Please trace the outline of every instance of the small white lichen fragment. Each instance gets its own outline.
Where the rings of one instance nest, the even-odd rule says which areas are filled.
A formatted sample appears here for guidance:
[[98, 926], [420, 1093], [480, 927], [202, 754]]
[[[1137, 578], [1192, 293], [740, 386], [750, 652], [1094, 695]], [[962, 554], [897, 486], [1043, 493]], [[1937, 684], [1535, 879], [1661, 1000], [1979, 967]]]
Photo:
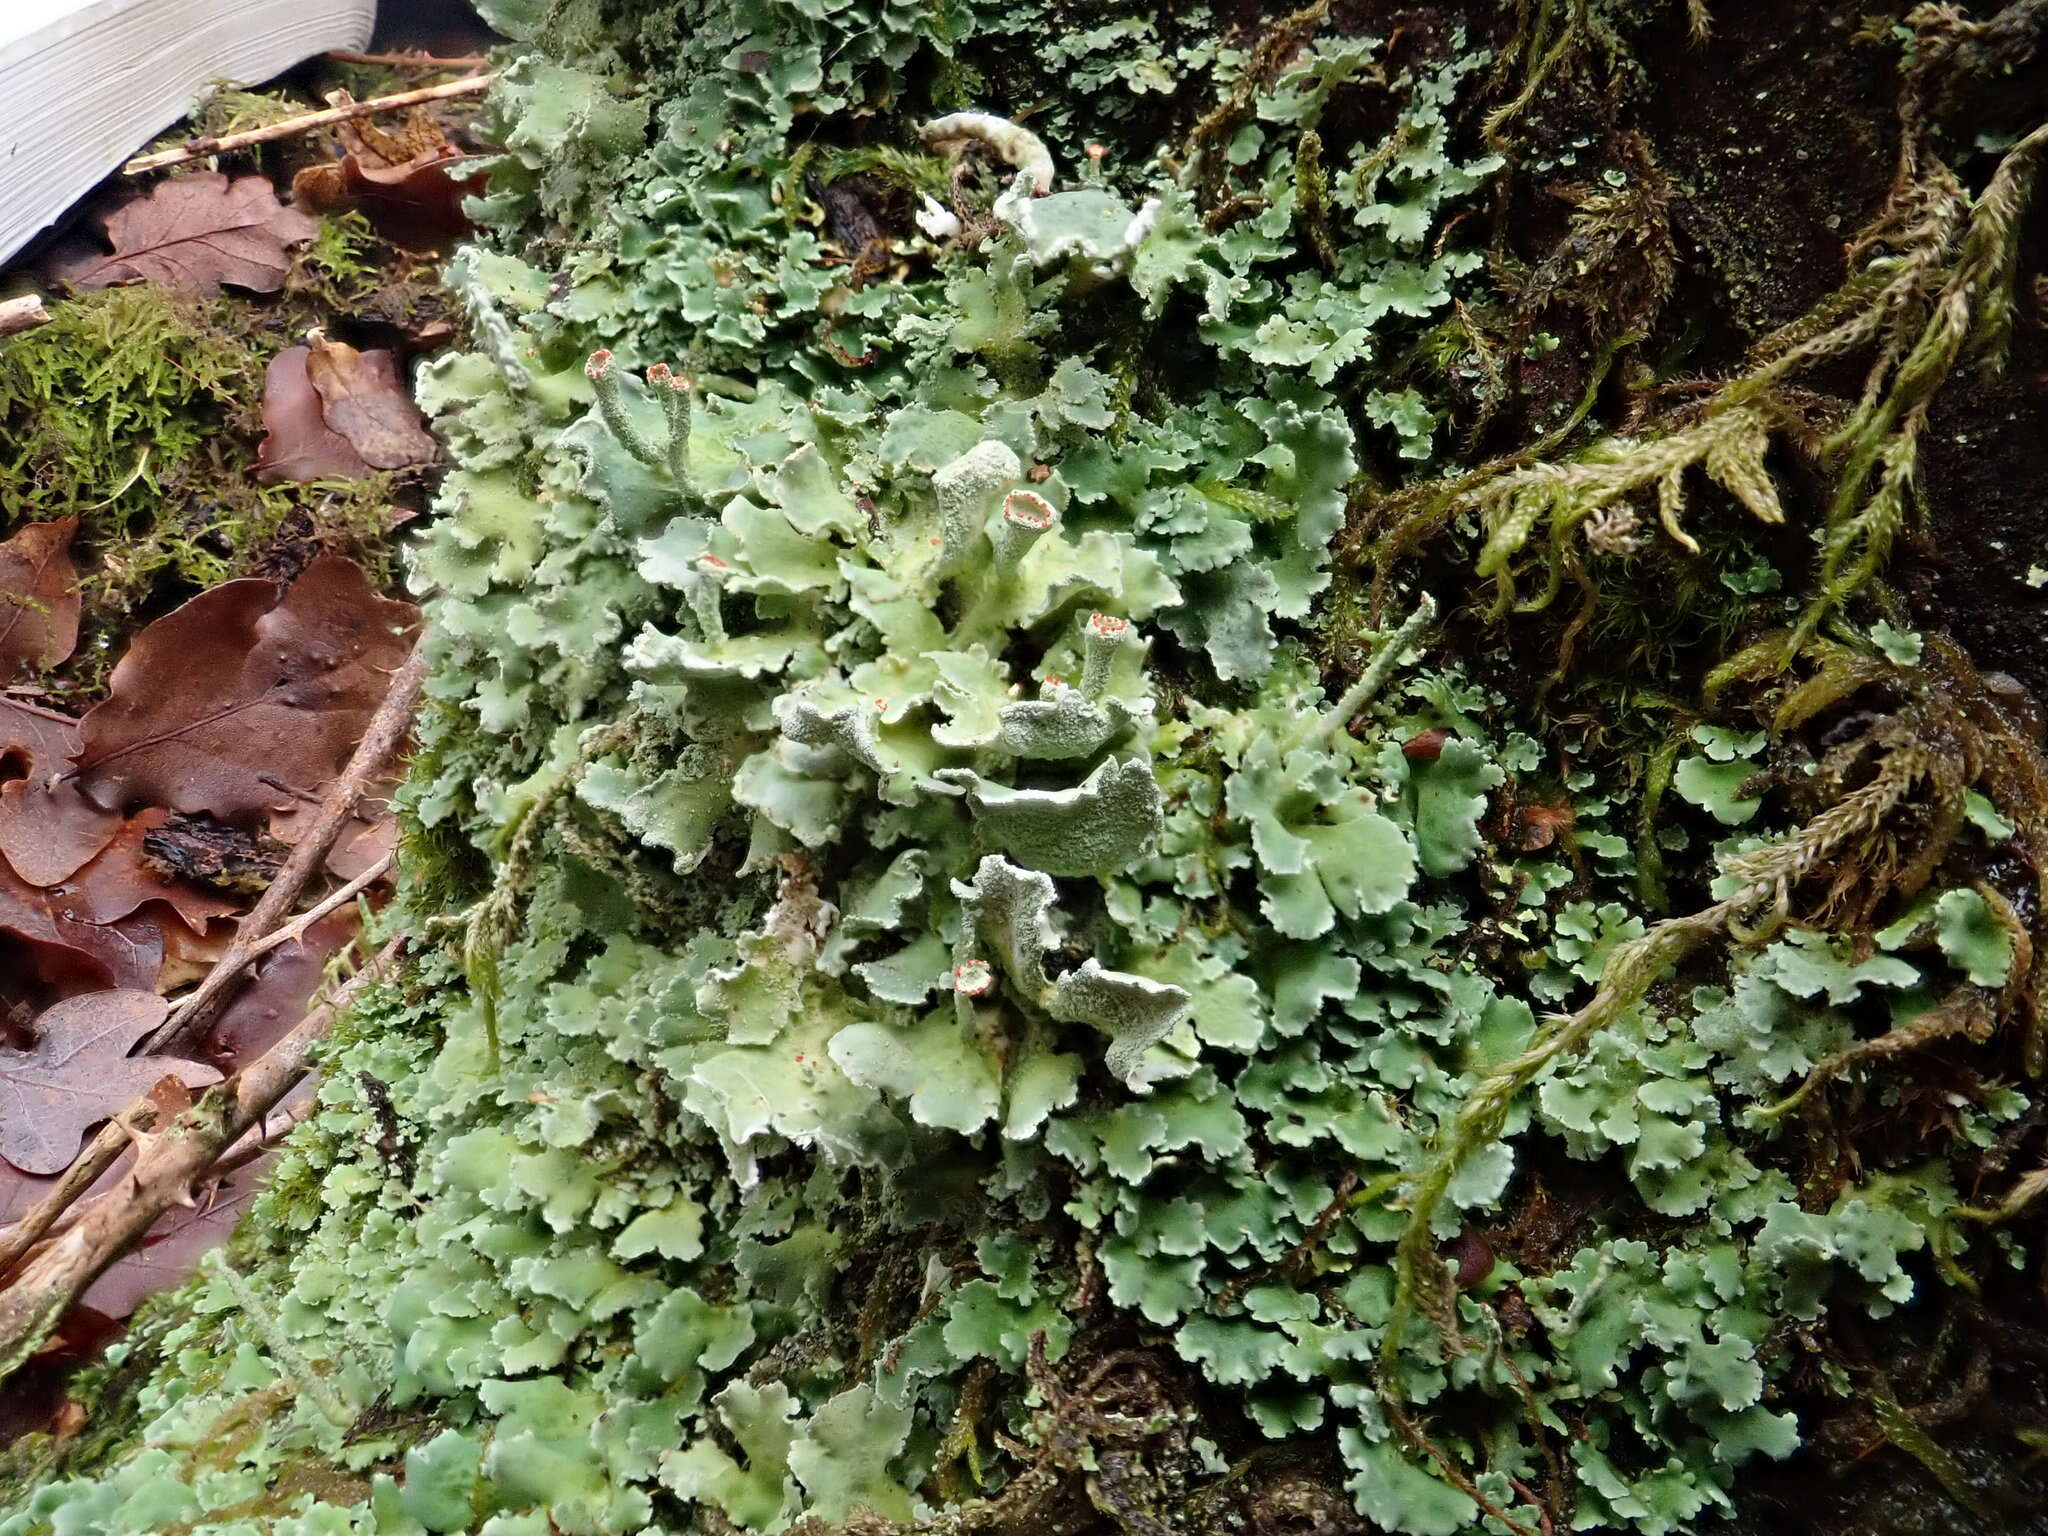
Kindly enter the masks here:
[[927, 194], [921, 194], [921, 207], [914, 217], [919, 228], [929, 237], [935, 240], [946, 239], [958, 235], [963, 227], [960, 218]]

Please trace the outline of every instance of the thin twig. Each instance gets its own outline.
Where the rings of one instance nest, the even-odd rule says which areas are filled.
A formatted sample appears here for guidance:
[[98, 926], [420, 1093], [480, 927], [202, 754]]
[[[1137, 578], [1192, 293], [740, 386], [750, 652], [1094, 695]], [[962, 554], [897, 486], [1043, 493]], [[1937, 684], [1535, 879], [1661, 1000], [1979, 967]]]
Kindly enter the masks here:
[[355, 899], [359, 894], [390, 872], [395, 862], [395, 854], [387, 852], [371, 866], [308, 910], [252, 945], [247, 956], [248, 961], [253, 961], [282, 945], [302, 938], [313, 925]]
[[345, 50], [330, 50], [323, 56], [336, 62], [402, 68], [415, 68], [432, 70], [474, 69], [486, 62], [484, 55], [471, 55], [451, 57], [437, 57], [422, 52], [368, 53]]
[[189, 1201], [191, 1188], [284, 1097], [305, 1073], [310, 1049], [326, 1035], [338, 1013], [396, 960], [406, 940], [395, 938], [272, 1046], [225, 1081], [210, 1088], [163, 1131], [138, 1148], [135, 1163], [112, 1199], [96, 1203], [60, 1236], [38, 1250], [0, 1297], [0, 1382], [36, 1352], [82, 1293], [124, 1252], [141, 1239], [172, 1205]]
[[217, 1018], [241, 972], [261, 951], [267, 937], [284, 922], [304, 887], [323, 860], [363, 793], [384, 769], [410, 731], [424, 675], [424, 656], [418, 643], [394, 676], [388, 691], [344, 771], [324, 793], [318, 814], [254, 909], [244, 918], [228, 951], [191, 995], [181, 1001], [144, 1044], [144, 1052], [159, 1052], [178, 1039], [195, 1038]]
[[52, 318], [39, 295], [28, 294], [0, 302], [0, 338], [35, 328], [48, 323]]
[[487, 89], [497, 76], [489, 73], [301, 115], [263, 127], [226, 135], [197, 137], [179, 148], [133, 159], [123, 166], [124, 173], [132, 175], [190, 162], [196, 159], [294, 135], [331, 124], [428, 102], [478, 94]]

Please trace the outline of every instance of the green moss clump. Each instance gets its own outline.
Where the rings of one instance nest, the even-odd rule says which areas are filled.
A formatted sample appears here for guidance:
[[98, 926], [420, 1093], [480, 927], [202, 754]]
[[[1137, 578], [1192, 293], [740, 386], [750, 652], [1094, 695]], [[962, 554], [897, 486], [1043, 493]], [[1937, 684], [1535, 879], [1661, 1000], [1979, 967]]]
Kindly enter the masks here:
[[255, 429], [265, 358], [235, 331], [229, 301], [192, 300], [152, 284], [90, 292], [54, 305], [51, 323], [11, 339], [0, 349], [0, 507], [9, 523], [73, 515], [86, 518], [89, 538], [122, 533], [138, 507], [162, 497], [225, 430], [246, 436]]

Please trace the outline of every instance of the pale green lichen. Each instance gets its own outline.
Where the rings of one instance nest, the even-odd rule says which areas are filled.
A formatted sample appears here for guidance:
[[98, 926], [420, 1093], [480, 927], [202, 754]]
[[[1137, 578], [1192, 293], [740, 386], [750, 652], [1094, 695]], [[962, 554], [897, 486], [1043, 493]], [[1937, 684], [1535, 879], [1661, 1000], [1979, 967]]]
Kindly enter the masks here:
[[[1337, 636], [1357, 662], [1327, 684], [1304, 646], [1362, 458], [1425, 443], [1425, 413], [1368, 374], [1480, 264], [1445, 224], [1494, 163], [1453, 154], [1450, 110], [1477, 60], [1462, 45], [1384, 77], [1381, 39], [1304, 35], [1256, 69], [1203, 12], [1169, 51], [1146, 20], [1016, 5], [862, 3], [651, 12], [617, 33], [592, 5], [489, 7], [507, 34], [545, 45], [506, 72], [493, 103], [504, 142], [487, 206], [500, 248], [455, 259], [474, 344], [427, 367], [420, 386], [456, 459], [413, 569], [434, 624], [400, 920], [465, 937], [466, 974], [434, 952], [352, 1019], [263, 1219], [265, 1323], [204, 1285], [146, 1400], [149, 1448], [26, 1494], [0, 1536], [75, 1530], [596, 1536], [972, 1518], [1048, 1476], [1170, 1529], [1266, 1443], [1306, 1453], [1379, 1528], [1424, 1536], [1570, 1525], [1651, 1534], [1699, 1529], [1728, 1506], [1745, 1459], [1792, 1451], [1787, 1331], [1838, 1308], [1885, 1316], [1930, 1283], [1927, 1236], [1960, 1206], [1938, 1156], [1805, 1199], [1770, 1153], [1773, 1105], [1878, 1065], [1852, 1053], [1873, 1010], [1909, 1029], [1933, 995], [2006, 986], [2020, 955], [1994, 892], [1935, 887], [1862, 952], [1821, 932], [1757, 933], [1713, 986], [1652, 988], [1668, 967], [1762, 903], [1659, 923], [1639, 905], [1635, 803], [1515, 727], [1504, 696], [1435, 661], [1437, 604], [1418, 595], [1406, 622]], [[812, 133], [943, 118], [1020, 36], [1047, 37], [1045, 141], [1117, 144], [1081, 185], [1029, 199], [961, 180], [974, 237], [876, 282], [831, 265], [802, 191]], [[1616, 1195], [1526, 1272], [1507, 1256], [1453, 1288], [1444, 1246], [1521, 1195], [1535, 1155], [1612, 1163]], [[1674, 768], [1673, 849], [1736, 824], [1768, 741], [1701, 725]], [[1125, 131], [1144, 97], [1181, 87], [1233, 103], [1231, 138], [1155, 167]], [[1722, 850], [1739, 893], [1822, 844], [1795, 836]], [[264, 1349], [347, 1404], [380, 1404], [347, 1433], [285, 1394]], [[1392, 137], [1351, 143], [1330, 107], [1367, 88], [1396, 103]], [[1501, 830], [1503, 793], [1549, 787], [1564, 837]], [[591, 351], [688, 361], [695, 393], [596, 366]], [[1210, 229], [1209, 181], [1226, 177], [1255, 207]], [[362, 1075], [382, 1084], [401, 1134], [377, 1124]], [[327, 1485], [272, 1483], [284, 1465], [328, 1469]]]

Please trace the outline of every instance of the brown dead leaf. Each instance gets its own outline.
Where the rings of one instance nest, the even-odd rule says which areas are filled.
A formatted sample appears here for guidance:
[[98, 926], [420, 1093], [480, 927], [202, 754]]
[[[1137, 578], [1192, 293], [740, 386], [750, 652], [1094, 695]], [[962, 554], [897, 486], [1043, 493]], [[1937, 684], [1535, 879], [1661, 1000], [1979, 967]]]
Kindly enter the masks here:
[[314, 331], [307, 346], [289, 349], [274, 359], [266, 372], [263, 418], [266, 435], [259, 447], [257, 478], [261, 483], [366, 477], [375, 470], [402, 468], [431, 462], [437, 449], [418, 408], [400, 380], [394, 354], [383, 349], [363, 352]]
[[73, 517], [48, 523], [31, 524], [0, 544], [0, 683], [10, 682], [25, 671], [52, 668], [67, 659], [76, 643], [80, 613], [76, 574], [68, 552], [79, 522]]
[[372, 467], [343, 436], [328, 426], [321, 397], [307, 373], [308, 346], [296, 346], [277, 355], [266, 368], [262, 417], [266, 436], [260, 441], [255, 479], [260, 483], [307, 482], [325, 479], [362, 479], [373, 473]]
[[79, 780], [86, 793], [103, 806], [152, 805], [231, 818], [254, 816], [316, 795], [341, 769], [409, 650], [418, 611], [410, 604], [377, 597], [359, 568], [341, 556], [323, 553], [282, 595], [273, 581], [236, 580], [201, 594], [141, 631], [111, 675], [109, 697], [80, 722]]
[[129, 1057], [134, 1042], [164, 1021], [168, 1005], [152, 991], [114, 990], [87, 994], [52, 1006], [35, 1021], [38, 1040], [29, 1052], [0, 1048], [0, 1156], [29, 1173], [55, 1174], [70, 1165], [89, 1127], [125, 1109], [169, 1072], [190, 1087], [219, 1081], [220, 1074], [204, 1064], [163, 1056]]
[[19, 880], [8, 867], [0, 863], [0, 941], [0, 1001], [35, 1000], [106, 988], [152, 988], [161, 970], [164, 946], [162, 925], [154, 911], [137, 910], [107, 925], [93, 922], [79, 903], [58, 887], [40, 888]]
[[168, 995], [203, 979], [228, 951], [236, 925], [225, 923], [212, 925], [208, 935], [197, 935], [180, 922], [164, 928], [164, 957], [154, 988], [161, 994]]
[[114, 1320], [128, 1317], [149, 1296], [181, 1286], [195, 1271], [205, 1252], [224, 1245], [266, 1182], [266, 1177], [282, 1149], [271, 1148], [258, 1160], [208, 1182], [190, 1206], [174, 1206], [133, 1249], [105, 1271], [84, 1294], [83, 1305]]
[[[326, 871], [343, 881], [353, 880], [397, 849], [398, 832], [392, 799], [404, 777], [405, 763], [395, 759], [375, 778], [358, 799], [353, 814], [342, 826], [324, 861]], [[318, 820], [321, 806], [308, 802], [300, 802], [267, 817], [268, 834], [282, 844], [295, 847]]]
[[59, 259], [50, 275], [83, 290], [150, 280], [202, 298], [218, 296], [224, 283], [262, 293], [280, 290], [289, 269], [288, 247], [315, 237], [319, 221], [279, 201], [271, 182], [258, 174], [235, 178], [208, 172], [161, 181], [149, 193], [103, 216], [102, 223], [114, 251], [109, 255]]
[[56, 885], [84, 866], [106, 846], [121, 828], [122, 817], [87, 800], [73, 776], [70, 759], [80, 746], [77, 720], [0, 696], [0, 856], [20, 879], [34, 886]]
[[[356, 878], [396, 851], [398, 840], [397, 824], [388, 806], [373, 796], [365, 796], [356, 815], [344, 822], [323, 863], [327, 872], [346, 882]], [[294, 847], [317, 817], [318, 807], [300, 806], [269, 816], [270, 835]]]
[[[379, 121], [374, 115], [342, 120], [333, 130], [347, 153], [360, 159], [365, 166], [379, 168], [403, 167], [420, 159], [454, 151], [431, 105], [423, 103], [410, 108], [401, 118]], [[345, 89], [327, 91], [325, 99], [330, 107], [354, 106], [356, 100]]]
[[377, 469], [394, 469], [431, 462], [436, 452], [435, 440], [425, 430], [422, 414], [398, 374], [394, 353], [387, 350], [360, 351], [344, 343], [328, 341], [318, 330], [311, 334], [304, 368], [313, 387], [319, 394], [327, 427], [340, 434], [365, 461]]
[[261, 958], [253, 977], [245, 983], [216, 1020], [198, 1054], [225, 1069], [260, 1055], [302, 1020], [332, 956], [356, 938], [361, 922], [355, 907], [344, 906], [311, 926], [299, 939], [280, 946]]

